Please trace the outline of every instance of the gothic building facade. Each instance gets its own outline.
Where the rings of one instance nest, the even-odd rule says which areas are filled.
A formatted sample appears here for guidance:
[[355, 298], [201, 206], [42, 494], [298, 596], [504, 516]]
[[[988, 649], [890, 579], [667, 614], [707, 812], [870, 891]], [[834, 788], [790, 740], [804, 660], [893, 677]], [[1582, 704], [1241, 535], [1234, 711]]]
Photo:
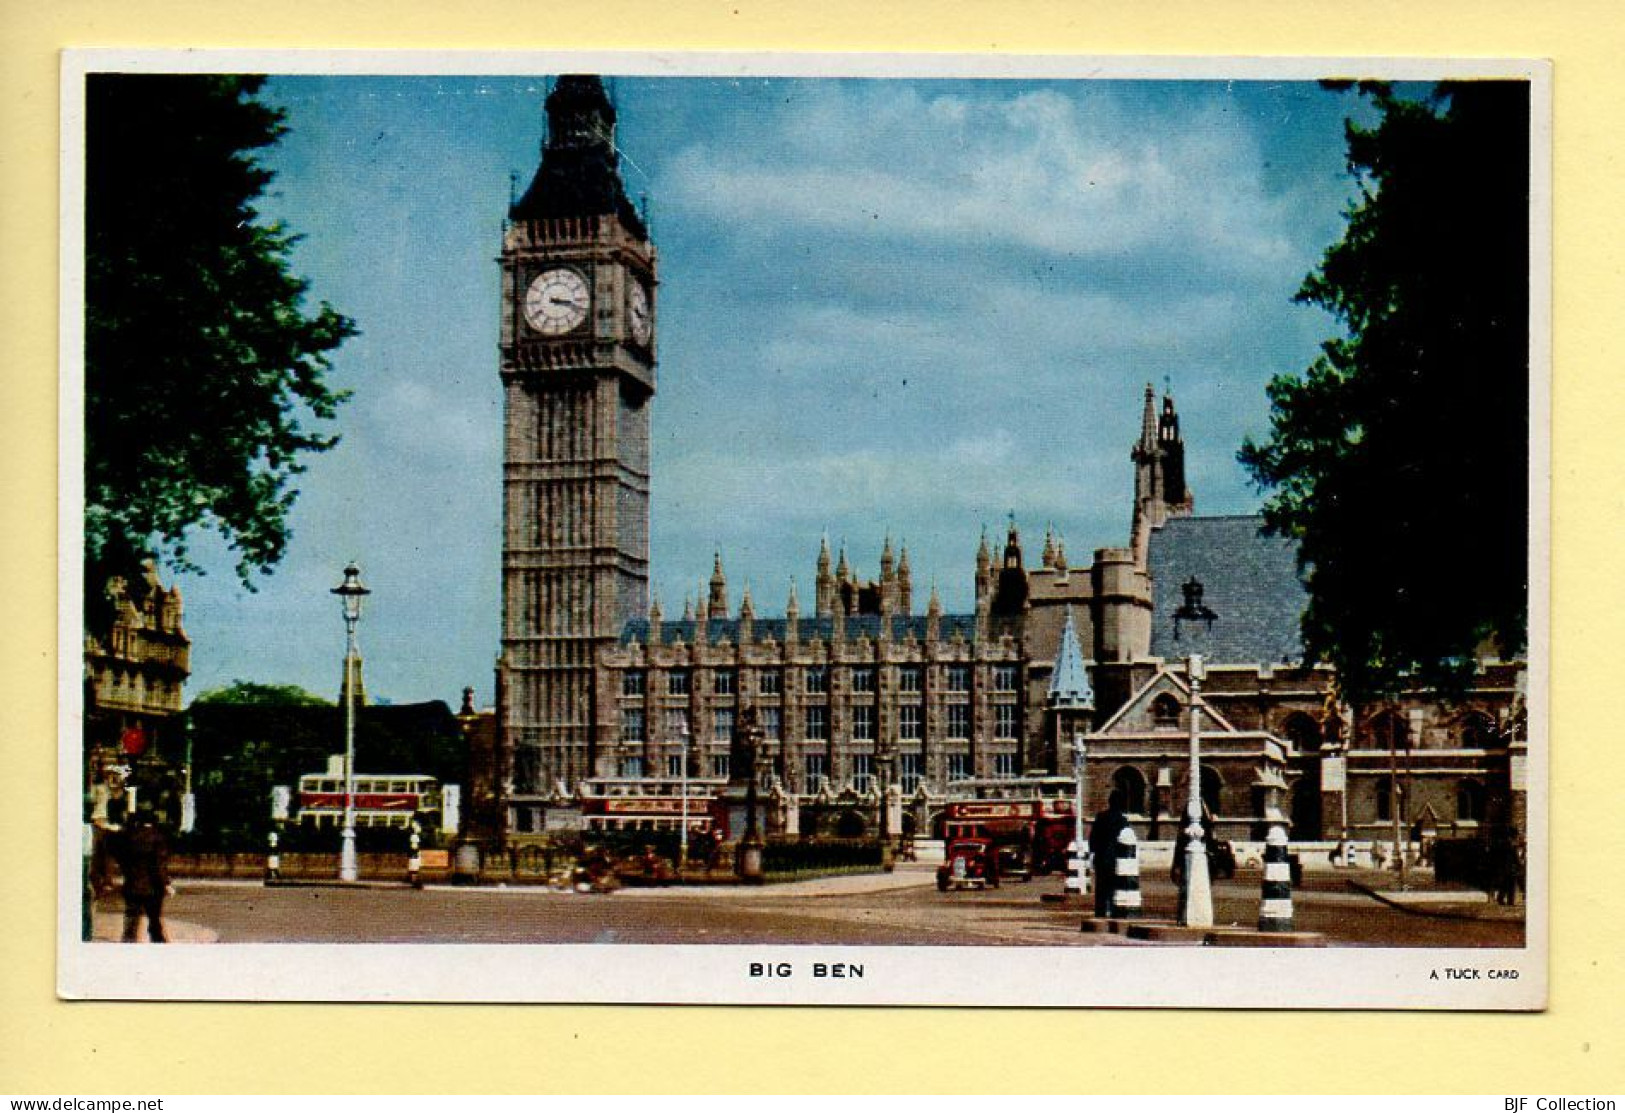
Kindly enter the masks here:
[[1372, 709], [1340, 706], [1330, 670], [1304, 663], [1297, 622], [1305, 601], [1291, 541], [1264, 535], [1259, 517], [1196, 517], [1175, 401], [1146, 388], [1141, 428], [1128, 453], [1134, 470], [1128, 540], [1075, 567], [1053, 534], [1031, 567], [1014, 518], [996, 550], [984, 534], [974, 556], [974, 612], [945, 614], [934, 590], [919, 608], [907, 552], [883, 542], [877, 579], [861, 579], [843, 549], [819, 548], [806, 612], [791, 580], [782, 617], [759, 616], [748, 590], [734, 603], [720, 553], [698, 605], [670, 618], [648, 594], [649, 420], [656, 387], [656, 252], [618, 177], [614, 109], [596, 77], [561, 77], [547, 101], [549, 135], [533, 185], [511, 209], [502, 249], [502, 377], [506, 392], [502, 649], [498, 667], [498, 760], [508, 839], [543, 831], [548, 811], [592, 782], [668, 783], [684, 771], [721, 783], [747, 712], [759, 726], [779, 790], [805, 801], [896, 787], [926, 824], [957, 782], [1073, 773], [1076, 747], [1086, 747], [1090, 808], [1119, 788], [1149, 838], [1170, 838], [1186, 798], [1190, 657], [1204, 659], [1202, 798], [1224, 835], [1256, 838], [1268, 823], [1289, 823], [1295, 838], [1382, 837], [1396, 821], [1458, 831], [1522, 818], [1521, 663], [1485, 660], [1480, 683], [1460, 705], [1442, 706], [1422, 693]]

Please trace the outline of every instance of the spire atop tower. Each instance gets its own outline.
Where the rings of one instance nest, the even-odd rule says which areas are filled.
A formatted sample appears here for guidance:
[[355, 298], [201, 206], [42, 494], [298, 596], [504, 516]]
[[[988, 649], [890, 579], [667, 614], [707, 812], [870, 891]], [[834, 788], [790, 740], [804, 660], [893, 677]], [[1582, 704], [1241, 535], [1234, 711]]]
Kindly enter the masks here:
[[1069, 605], [1058, 649], [1057, 657], [1048, 692], [1048, 701], [1051, 708], [1059, 710], [1085, 710], [1093, 708], [1093, 697], [1084, 660], [1073, 623], [1072, 611]]
[[547, 137], [537, 174], [520, 200], [511, 207], [510, 215], [515, 221], [571, 217], [614, 216], [639, 239], [648, 238], [644, 222], [627, 196], [619, 172], [615, 135], [616, 111], [597, 75], [567, 75], [560, 77], [546, 99]]
[[1153, 385], [1149, 381], [1146, 385], [1142, 421], [1142, 428], [1138, 447], [1143, 451], [1153, 451], [1157, 443], [1157, 418], [1155, 404], [1155, 393]]
[[708, 598], [705, 616], [709, 619], [726, 619], [728, 615], [728, 606], [726, 580], [719, 550], [714, 555], [713, 571], [708, 584]]

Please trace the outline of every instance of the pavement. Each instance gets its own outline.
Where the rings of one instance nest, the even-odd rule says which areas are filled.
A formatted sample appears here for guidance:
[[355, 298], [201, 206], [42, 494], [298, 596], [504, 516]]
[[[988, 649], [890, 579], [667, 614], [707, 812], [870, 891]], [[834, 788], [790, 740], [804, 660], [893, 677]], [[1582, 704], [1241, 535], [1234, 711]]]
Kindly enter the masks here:
[[[169, 943], [211, 944], [218, 941], [218, 934], [211, 929], [188, 921], [165, 917], [163, 921], [165, 933]], [[120, 942], [123, 930], [123, 911], [108, 902], [101, 902], [110, 906], [104, 908], [99, 905], [93, 912], [93, 927], [92, 942]], [[148, 943], [145, 920], [139, 926], [137, 943]]]
[[[267, 886], [247, 879], [180, 879], [176, 896], [166, 903], [166, 925], [173, 942], [792, 943], [1144, 946], [1158, 943], [1079, 931], [1079, 909], [1040, 899], [1060, 892], [1063, 880], [1058, 874], [993, 890], [943, 894], [935, 891], [933, 862], [902, 862], [890, 873], [850, 874], [768, 885], [696, 885], [625, 888], [611, 894], [581, 894], [535, 885], [449, 886]], [[1293, 894], [1299, 931], [1321, 933], [1332, 946], [1522, 946], [1525, 906], [1499, 907], [1477, 890], [1422, 884], [1432, 879], [1412, 874], [1412, 889], [1397, 894], [1391, 871], [1311, 871]], [[1214, 884], [1216, 922], [1246, 930], [1256, 925], [1260, 882], [1258, 870], [1245, 870], [1235, 879]], [[1170, 916], [1178, 897], [1165, 871], [1148, 871], [1141, 878], [1148, 916]], [[102, 900], [95, 914], [95, 939], [113, 942], [122, 930], [122, 901]]]

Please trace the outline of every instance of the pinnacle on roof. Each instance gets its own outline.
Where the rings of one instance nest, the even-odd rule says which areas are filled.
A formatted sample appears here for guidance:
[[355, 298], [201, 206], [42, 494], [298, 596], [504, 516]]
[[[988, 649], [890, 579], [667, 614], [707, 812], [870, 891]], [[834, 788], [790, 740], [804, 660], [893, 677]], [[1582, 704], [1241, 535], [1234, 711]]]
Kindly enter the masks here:
[[827, 533], [822, 536], [821, 541], [820, 550], [817, 561], [817, 568], [820, 573], [826, 573], [830, 570], [831, 556], [828, 541]]
[[1145, 397], [1142, 421], [1142, 428], [1139, 445], [1143, 449], [1150, 450], [1156, 448], [1158, 427], [1155, 403], [1155, 394], [1153, 385], [1148, 382], [1145, 389]]
[[1051, 707], [1058, 709], [1093, 709], [1093, 698], [1086, 667], [1072, 620], [1072, 610], [1068, 606], [1056, 663], [1048, 691], [1048, 700]]
[[647, 239], [646, 227], [627, 196], [619, 172], [615, 138], [616, 112], [598, 76], [594, 75], [567, 75], [560, 77], [546, 100], [548, 135], [536, 175], [523, 196], [511, 207], [510, 216], [518, 221], [562, 217], [616, 216], [635, 237]]
[[795, 579], [792, 575], [789, 582], [788, 600], [786, 606], [786, 613], [788, 617], [796, 617], [799, 613], [799, 606]]

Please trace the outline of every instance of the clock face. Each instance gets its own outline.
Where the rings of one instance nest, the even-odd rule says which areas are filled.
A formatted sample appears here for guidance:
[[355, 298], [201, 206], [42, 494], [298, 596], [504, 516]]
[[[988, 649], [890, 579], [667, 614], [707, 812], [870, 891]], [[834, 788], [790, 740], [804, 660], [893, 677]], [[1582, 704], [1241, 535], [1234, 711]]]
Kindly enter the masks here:
[[589, 291], [585, 280], [576, 270], [556, 268], [541, 273], [532, 282], [525, 296], [524, 315], [531, 328], [544, 335], [557, 336], [572, 331], [585, 321], [590, 307]]
[[647, 291], [641, 282], [634, 280], [631, 285], [629, 295], [629, 315], [631, 331], [634, 340], [641, 345], [648, 345], [652, 335], [652, 316]]

